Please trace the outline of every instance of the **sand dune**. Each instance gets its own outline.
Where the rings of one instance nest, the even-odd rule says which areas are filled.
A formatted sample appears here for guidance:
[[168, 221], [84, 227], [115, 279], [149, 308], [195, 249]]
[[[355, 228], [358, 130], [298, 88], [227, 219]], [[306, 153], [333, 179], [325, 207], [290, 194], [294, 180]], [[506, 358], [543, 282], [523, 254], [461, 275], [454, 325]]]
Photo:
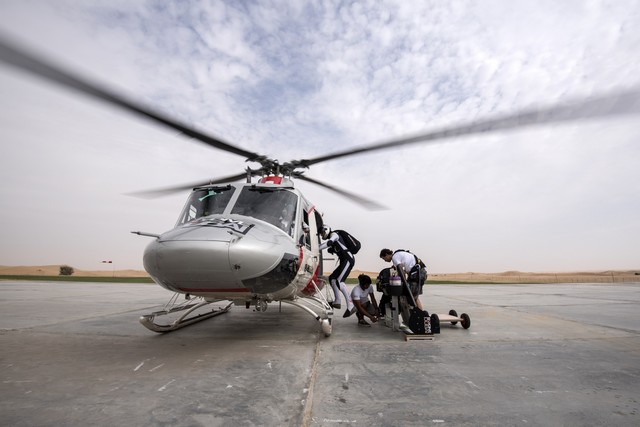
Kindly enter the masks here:
[[[429, 274], [429, 280], [436, 281], [482, 282], [499, 283], [528, 283], [532, 282], [541, 283], [605, 283], [640, 282], [640, 269], [636, 270], [614, 270], [583, 272], [528, 272], [510, 271], [494, 273], [479, 273], [469, 272], [463, 273]], [[0, 266], [0, 275], [55, 276], [59, 275], [60, 265], [46, 265], [42, 266]], [[102, 270], [88, 271], [74, 268], [74, 276], [95, 277], [150, 277], [144, 270]], [[357, 270], [353, 270], [348, 277], [355, 278], [360, 274], [368, 274], [374, 281], [379, 273]], [[330, 273], [329, 269], [326, 274]]]
[[[59, 275], [60, 269], [60, 265], [45, 265], [43, 266], [0, 266], [0, 275], [22, 275], [45, 276], [55, 276]], [[76, 269], [74, 266], [74, 276], [93, 277], [147, 277], [149, 276], [144, 270], [101, 270], [91, 271]]]

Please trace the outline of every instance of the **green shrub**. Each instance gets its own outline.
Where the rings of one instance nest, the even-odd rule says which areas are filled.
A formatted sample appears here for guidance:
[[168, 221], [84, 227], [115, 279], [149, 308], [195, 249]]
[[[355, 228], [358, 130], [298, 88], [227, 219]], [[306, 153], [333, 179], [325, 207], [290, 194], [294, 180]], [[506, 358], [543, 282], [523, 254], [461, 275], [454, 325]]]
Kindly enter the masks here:
[[74, 271], [73, 267], [66, 265], [62, 265], [64, 266], [60, 266], [60, 270], [59, 275], [64, 276], [69, 276], [73, 275]]

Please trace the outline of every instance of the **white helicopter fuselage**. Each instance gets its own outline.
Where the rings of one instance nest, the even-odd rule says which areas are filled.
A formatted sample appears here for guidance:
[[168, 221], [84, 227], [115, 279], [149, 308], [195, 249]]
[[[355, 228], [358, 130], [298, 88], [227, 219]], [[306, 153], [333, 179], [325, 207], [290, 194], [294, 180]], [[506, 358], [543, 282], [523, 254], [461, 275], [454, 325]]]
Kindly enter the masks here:
[[174, 229], [164, 233], [148, 245], [144, 253], [144, 267], [156, 283], [172, 291], [203, 297], [207, 300], [264, 301], [284, 300], [313, 295], [322, 284], [318, 277], [321, 273], [318, 230], [322, 225], [322, 219], [315, 209], [289, 181], [272, 177], [277, 182], [213, 185], [194, 189]]

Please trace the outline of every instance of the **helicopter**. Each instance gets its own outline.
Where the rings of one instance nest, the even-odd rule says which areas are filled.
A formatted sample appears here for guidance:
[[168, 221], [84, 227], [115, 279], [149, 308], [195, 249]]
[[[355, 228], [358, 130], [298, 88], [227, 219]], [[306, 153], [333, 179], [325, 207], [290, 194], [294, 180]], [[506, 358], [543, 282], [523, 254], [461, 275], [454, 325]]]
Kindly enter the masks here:
[[[161, 234], [139, 231], [132, 233], [152, 238], [143, 255], [144, 267], [156, 284], [174, 293], [162, 310], [141, 316], [140, 322], [151, 331], [163, 334], [227, 312], [234, 304], [264, 312], [272, 301], [289, 304], [308, 312], [319, 324], [326, 337], [332, 334], [332, 296], [322, 269], [321, 231], [325, 225], [323, 215], [294, 184], [297, 179], [323, 187], [368, 209], [385, 209], [379, 203], [352, 192], [307, 176], [305, 172], [315, 164], [374, 151], [393, 149], [412, 144], [427, 144], [457, 137], [545, 124], [640, 113], [640, 89], [635, 88], [549, 107], [532, 109], [434, 130], [428, 132], [361, 146], [313, 158], [280, 162], [265, 155], [249, 151], [187, 125], [50, 63], [0, 38], [0, 60], [6, 64], [156, 122], [215, 149], [235, 154], [258, 166], [248, 167], [238, 174], [131, 194], [143, 197], [156, 197], [186, 191], [190, 193], [174, 227]], [[170, 323], [156, 321], [175, 314], [179, 317]]]

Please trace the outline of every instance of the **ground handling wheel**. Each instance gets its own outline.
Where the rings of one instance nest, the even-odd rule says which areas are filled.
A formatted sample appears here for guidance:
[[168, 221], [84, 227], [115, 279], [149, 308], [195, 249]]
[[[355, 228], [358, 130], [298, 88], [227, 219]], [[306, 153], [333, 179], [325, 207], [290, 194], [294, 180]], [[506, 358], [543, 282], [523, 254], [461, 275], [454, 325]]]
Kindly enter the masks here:
[[321, 322], [321, 327], [325, 337], [329, 337], [331, 335], [332, 331], [332, 327], [331, 320], [329, 319], [323, 319]]
[[468, 329], [471, 325], [471, 321], [469, 315], [465, 314], [467, 313], [462, 313], [460, 317], [462, 320], [461, 319], [461, 324], [464, 329]]
[[[457, 311], [452, 309], [452, 310], [449, 311], [449, 315], [453, 316], [454, 317], [458, 317]], [[451, 321], [452, 326], [453, 325], [455, 325], [459, 322], [455, 321]]]
[[440, 323], [439, 318], [437, 314], [433, 313], [430, 317], [431, 331], [431, 333], [435, 334], [439, 334], [440, 332]]

